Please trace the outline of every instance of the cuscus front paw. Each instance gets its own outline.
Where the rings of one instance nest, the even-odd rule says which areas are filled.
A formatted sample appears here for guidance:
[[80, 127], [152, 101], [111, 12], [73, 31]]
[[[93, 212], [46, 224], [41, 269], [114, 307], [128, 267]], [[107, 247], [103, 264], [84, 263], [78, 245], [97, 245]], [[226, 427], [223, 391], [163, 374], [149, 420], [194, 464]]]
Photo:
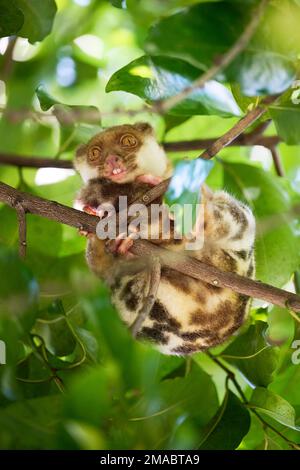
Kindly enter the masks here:
[[128, 235], [124, 233], [120, 233], [115, 240], [109, 240], [106, 244], [107, 250], [111, 253], [115, 255], [121, 255], [127, 258], [128, 259], [134, 258], [134, 255], [129, 251], [133, 244], [133, 243], [135, 236], [134, 234], [130, 234]]
[[83, 208], [83, 211], [91, 215], [98, 216], [96, 217], [102, 218], [105, 213], [105, 211], [100, 205], [98, 208], [87, 205], [86, 204]]
[[[96, 208], [89, 205], [85, 205], [82, 207], [82, 211], [90, 215], [96, 216], [100, 218], [102, 218], [104, 214], [105, 211], [101, 208]], [[78, 231], [79, 235], [84, 236], [88, 238], [92, 237], [94, 234], [95, 233], [91, 233], [83, 229], [79, 229]]]
[[164, 180], [161, 177], [149, 174], [145, 174], [137, 177], [136, 180], [139, 182], [145, 183], [150, 185], [155, 186], [162, 182]]

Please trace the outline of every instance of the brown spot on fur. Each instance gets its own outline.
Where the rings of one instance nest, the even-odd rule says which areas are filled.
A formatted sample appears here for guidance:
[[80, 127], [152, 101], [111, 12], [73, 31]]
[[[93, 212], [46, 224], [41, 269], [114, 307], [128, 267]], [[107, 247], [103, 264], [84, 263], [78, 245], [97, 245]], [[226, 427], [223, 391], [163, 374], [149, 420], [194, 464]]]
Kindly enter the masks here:
[[148, 340], [152, 342], [157, 343], [166, 344], [168, 341], [168, 337], [161, 331], [157, 328], [143, 327], [141, 331], [136, 336], [140, 339]]
[[239, 294], [239, 299], [240, 303], [238, 307], [236, 312], [235, 319], [236, 322], [240, 327], [243, 322], [245, 316], [246, 308], [250, 298], [248, 296], [241, 294]]
[[210, 324], [212, 320], [212, 316], [201, 311], [201, 310], [197, 310], [191, 314], [190, 320], [190, 324], [199, 325], [206, 325]]
[[180, 337], [185, 340], [192, 341], [190, 342], [197, 340], [195, 339], [203, 338], [203, 339], [215, 337], [218, 336], [210, 329], [209, 329], [205, 328], [207, 329], [202, 329], [197, 331], [191, 332], [185, 332], [180, 334]]
[[231, 237], [230, 239], [234, 241], [236, 241], [242, 239], [245, 232], [248, 226], [248, 222], [247, 218], [244, 213], [237, 206], [231, 205], [229, 209], [230, 212], [233, 218], [240, 227], [236, 234]]
[[225, 338], [225, 337], [229, 337], [230, 336], [237, 331], [237, 330], [241, 325], [238, 324], [234, 324], [234, 325], [227, 329], [225, 333], [224, 334], [224, 340]]
[[133, 292], [133, 288], [135, 284], [135, 280], [130, 280], [123, 288], [120, 294], [120, 300], [124, 300], [126, 307], [130, 310], [136, 310], [138, 306], [139, 300], [138, 296]]
[[247, 277], [252, 277], [254, 272], [254, 267], [253, 263], [251, 263], [248, 268], [247, 273], [246, 272]]
[[162, 304], [158, 301], [156, 301], [150, 313], [149, 317], [154, 320], [160, 323], [166, 323], [171, 329], [176, 331], [180, 328], [180, 324], [177, 320], [170, 316], [169, 312], [166, 309], [163, 304]]
[[243, 260], [246, 260], [248, 255], [248, 252], [245, 250], [241, 250], [239, 251], [235, 251], [234, 254], [239, 258]]
[[163, 267], [162, 270], [162, 277], [163, 277], [171, 284], [175, 287], [180, 290], [182, 290], [186, 293], [189, 293], [191, 289], [190, 286], [190, 281], [188, 277], [179, 274], [178, 271], [172, 269], [167, 267]]
[[222, 214], [219, 210], [215, 209], [213, 213], [214, 217], [214, 218], [219, 220], [222, 219]]
[[237, 261], [227, 252], [223, 250], [222, 249], [222, 254], [220, 254], [219, 258], [219, 262], [218, 264], [223, 270], [231, 272], [236, 272], [237, 270]]
[[199, 347], [196, 345], [187, 343], [185, 345], [177, 347], [173, 349], [172, 350], [173, 353], [178, 354], [186, 355], [191, 354], [198, 351], [200, 351], [204, 348]]
[[120, 276], [116, 276], [114, 279], [112, 286], [111, 284], [111, 289], [112, 291], [120, 289], [121, 285], [121, 278]]
[[134, 295], [132, 294], [130, 297], [126, 298], [125, 302], [127, 309], [133, 311], [137, 309], [139, 303], [139, 299]]
[[207, 297], [204, 292], [197, 292], [194, 296], [195, 300], [200, 303], [204, 305], [205, 305], [207, 301]]
[[221, 304], [214, 313], [214, 316], [212, 321], [213, 329], [226, 327], [235, 317], [235, 313], [237, 306], [230, 301], [228, 300], [223, 301]]

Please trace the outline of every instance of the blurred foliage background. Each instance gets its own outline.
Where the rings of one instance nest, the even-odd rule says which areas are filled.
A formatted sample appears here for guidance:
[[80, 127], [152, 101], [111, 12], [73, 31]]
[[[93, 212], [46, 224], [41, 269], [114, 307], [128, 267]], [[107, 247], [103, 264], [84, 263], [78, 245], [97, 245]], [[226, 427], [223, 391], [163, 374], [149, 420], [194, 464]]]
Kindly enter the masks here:
[[[147, 111], [146, 105], [175, 94], [194, 80], [231, 46], [245, 28], [258, 1], [127, 0], [0, 0], [0, 154], [72, 159], [75, 148], [103, 127], [145, 119], [154, 126], [159, 139], [164, 142], [216, 137], [228, 130], [246, 111], [256, 106], [265, 95], [284, 92], [279, 103], [270, 107], [265, 119], [273, 119], [266, 135], [278, 134], [282, 140], [278, 148], [285, 176], [276, 175], [270, 150], [259, 146], [226, 148], [209, 165], [202, 163], [207, 184], [215, 189], [224, 188], [251, 206], [259, 222], [270, 216], [276, 223], [272, 230], [257, 233], [257, 278], [273, 285], [299, 292], [299, 219], [292, 209], [300, 203], [300, 112], [296, 83], [300, 45], [299, 30], [300, 4], [298, 0], [270, 0], [263, 20], [249, 45], [228, 68], [202, 89], [197, 90], [163, 117]], [[240, 333], [212, 353], [233, 371], [250, 404], [246, 406], [233, 383], [226, 380], [226, 371], [205, 354], [196, 354], [190, 359], [163, 356], [150, 347], [134, 341], [111, 306], [108, 291], [87, 269], [84, 258], [85, 240], [72, 228], [28, 214], [28, 248], [25, 262], [18, 258], [18, 228], [15, 211], [0, 204], [0, 339], [6, 343], [6, 365], [0, 365], [0, 449], [290, 449], [300, 442], [299, 426], [300, 418], [300, 366], [291, 361], [298, 357], [294, 341], [300, 338], [299, 321], [286, 310], [254, 300], [249, 320]], [[17, 168], [13, 166], [0, 166], [0, 180], [25, 191], [72, 206], [81, 179], [71, 170]], [[168, 154], [175, 164], [184, 157], [195, 158], [199, 151]], [[87, 110], [95, 111], [85, 119], [74, 119], [74, 112]], [[267, 427], [252, 410], [260, 412]]]

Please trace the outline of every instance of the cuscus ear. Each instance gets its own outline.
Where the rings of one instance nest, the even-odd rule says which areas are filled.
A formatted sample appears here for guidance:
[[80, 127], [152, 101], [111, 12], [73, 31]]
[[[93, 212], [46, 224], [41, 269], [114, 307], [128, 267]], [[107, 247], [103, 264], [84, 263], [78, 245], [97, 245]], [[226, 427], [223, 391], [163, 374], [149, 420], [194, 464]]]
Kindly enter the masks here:
[[153, 128], [149, 123], [145, 122], [139, 122], [135, 124], [134, 127], [135, 128], [139, 131], [145, 134], [153, 134], [154, 132]]
[[76, 154], [75, 152], [76, 157], [81, 157], [85, 155], [86, 155], [87, 151], [87, 145], [85, 144], [81, 144], [76, 150]]

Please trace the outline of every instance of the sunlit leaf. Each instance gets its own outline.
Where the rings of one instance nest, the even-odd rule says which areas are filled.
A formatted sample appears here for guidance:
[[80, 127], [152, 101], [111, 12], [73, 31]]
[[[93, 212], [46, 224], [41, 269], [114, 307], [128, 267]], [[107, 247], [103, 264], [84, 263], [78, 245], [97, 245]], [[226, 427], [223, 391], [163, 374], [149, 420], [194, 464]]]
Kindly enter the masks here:
[[23, 25], [18, 34], [22, 37], [28, 38], [31, 43], [38, 41], [40, 41], [51, 32], [53, 22], [57, 9], [56, 4], [54, 0], [43, 0], [42, 2], [39, 0], [16, 0], [19, 8], [23, 13], [25, 20]]
[[254, 390], [250, 400], [250, 406], [263, 413], [269, 416], [280, 423], [290, 428], [300, 430], [300, 428], [297, 428], [295, 424], [295, 411], [293, 407], [285, 400], [281, 397], [266, 389], [261, 387], [254, 388]]
[[[219, 2], [210, 4], [206, 3], [197, 5], [162, 20], [153, 26], [149, 33], [146, 43], [146, 49], [149, 54], [156, 55], [166, 55], [186, 60], [195, 65], [209, 67], [214, 63], [215, 58], [225, 53], [236, 41], [250, 20], [252, 8], [251, 4], [245, 7], [244, 2]], [[276, 42], [276, 33], [267, 29], [268, 22], [265, 28], [269, 35], [265, 32], [263, 23], [244, 53], [239, 56], [225, 72], [226, 77], [231, 81], [239, 82], [242, 88], [243, 93], [250, 96], [267, 93], [279, 93], [286, 89], [292, 82], [295, 76], [295, 69], [291, 60], [286, 57], [289, 53], [295, 59], [295, 51], [288, 48], [286, 44], [283, 52], [282, 43]], [[282, 33], [287, 40], [289, 36], [288, 30], [283, 29]], [[274, 10], [270, 5], [270, 16], [276, 11], [276, 6]], [[299, 16], [299, 8], [295, 13]], [[232, 24], [236, 25], [233, 29]]]
[[[123, 90], [137, 95], [144, 99], [149, 103], [165, 99], [180, 92], [183, 89], [190, 85], [202, 72], [201, 70], [180, 59], [156, 56], [142, 56], [124, 67], [113, 74], [106, 87], [106, 91], [110, 91]], [[175, 115], [185, 115], [189, 116], [198, 114], [205, 115], [211, 115], [216, 114], [222, 116], [239, 116], [241, 112], [230, 91], [225, 87], [216, 81], [209, 81], [202, 89], [197, 89], [169, 112]]]

